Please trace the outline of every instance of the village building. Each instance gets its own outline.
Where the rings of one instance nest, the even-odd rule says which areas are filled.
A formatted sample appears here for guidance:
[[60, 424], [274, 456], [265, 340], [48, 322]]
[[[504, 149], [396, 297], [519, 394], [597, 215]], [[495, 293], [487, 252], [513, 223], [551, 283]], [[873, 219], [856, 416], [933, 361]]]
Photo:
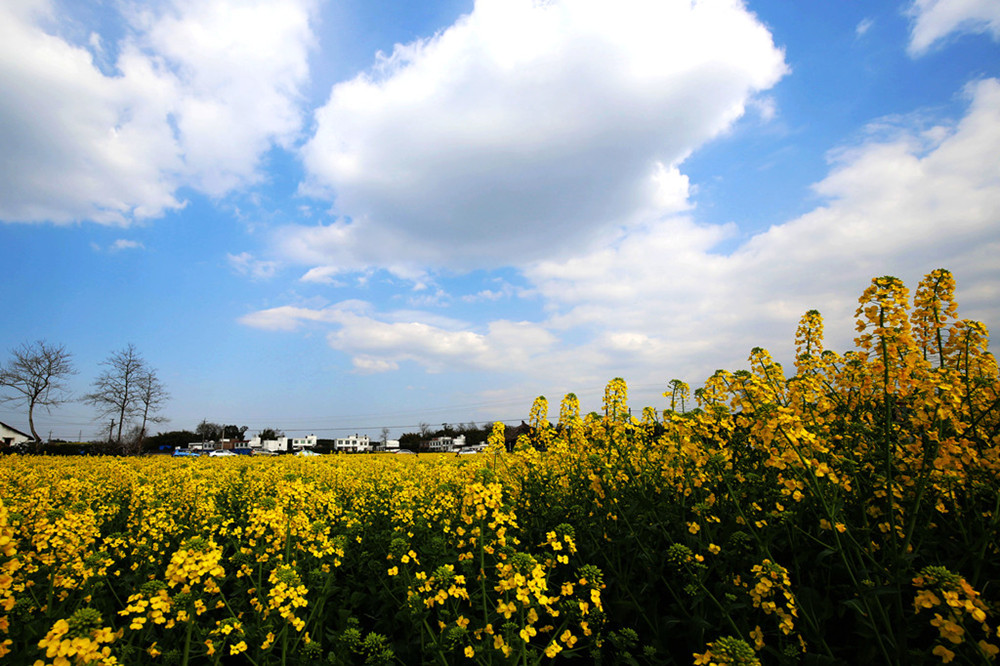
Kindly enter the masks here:
[[0, 421], [0, 449], [4, 449], [34, 440], [31, 436], [8, 425]]
[[318, 441], [316, 436], [312, 434], [305, 437], [293, 438], [286, 438], [286, 445], [290, 443], [290, 450], [294, 451], [311, 450], [317, 446]]
[[296, 452], [304, 450], [311, 450], [316, 447], [318, 442], [317, 437], [313, 434], [303, 437], [289, 438], [291, 437], [281, 437], [274, 439], [262, 440], [259, 434], [251, 438], [247, 444], [251, 451], [261, 451], [273, 453], [284, 452]]
[[463, 434], [455, 437], [445, 436], [436, 437], [429, 440], [426, 443], [427, 450], [431, 452], [456, 452], [464, 449], [466, 442], [466, 436]]
[[335, 444], [335, 450], [338, 452], [356, 453], [365, 452], [370, 452], [374, 449], [372, 443], [368, 435], [360, 435], [356, 434], [343, 438], [338, 438], [334, 440]]

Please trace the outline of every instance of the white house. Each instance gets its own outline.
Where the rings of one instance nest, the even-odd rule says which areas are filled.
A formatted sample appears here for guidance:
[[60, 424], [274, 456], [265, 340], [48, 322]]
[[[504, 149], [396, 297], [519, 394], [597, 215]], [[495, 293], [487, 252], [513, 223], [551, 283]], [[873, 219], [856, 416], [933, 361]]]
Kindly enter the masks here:
[[454, 452], [465, 448], [466, 438], [463, 434], [456, 437], [443, 436], [430, 439], [427, 443], [428, 450], [432, 452]]
[[374, 449], [368, 435], [359, 435], [355, 434], [344, 438], [337, 438], [335, 441], [335, 450], [338, 452], [370, 452]]
[[261, 450], [275, 453], [280, 452], [296, 452], [304, 450], [310, 450], [316, 447], [317, 443], [317, 437], [313, 434], [303, 437], [292, 438], [288, 437], [280, 437], [276, 439], [262, 441], [259, 434], [251, 438], [247, 444], [251, 450]]
[[265, 451], [273, 453], [281, 451], [287, 451], [287, 442], [288, 438], [283, 437], [275, 439], [261, 440], [259, 433], [249, 440], [248, 445], [252, 451]]
[[306, 437], [298, 438], [285, 438], [287, 445], [287, 440], [291, 439], [291, 446], [294, 451], [300, 451], [304, 449], [312, 449], [316, 447], [317, 443], [317, 436], [311, 434]]
[[206, 442], [200, 441], [198, 442], [189, 442], [187, 446], [188, 449], [194, 451], [211, 451], [216, 449], [216, 445], [215, 441], [208, 441]]
[[0, 448], [5, 448], [34, 440], [31, 436], [16, 429], [0, 421]]

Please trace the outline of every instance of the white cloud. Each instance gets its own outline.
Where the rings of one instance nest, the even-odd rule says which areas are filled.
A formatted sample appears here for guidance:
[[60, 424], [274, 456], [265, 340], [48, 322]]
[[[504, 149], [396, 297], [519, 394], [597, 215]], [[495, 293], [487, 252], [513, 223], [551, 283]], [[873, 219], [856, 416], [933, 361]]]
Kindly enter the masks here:
[[555, 336], [538, 324], [501, 320], [492, 322], [480, 331], [468, 330], [468, 324], [414, 311], [375, 313], [368, 304], [357, 301], [348, 301], [320, 309], [290, 306], [282, 306], [248, 314], [239, 320], [245, 325], [270, 331], [293, 331], [308, 323], [334, 326], [327, 336], [329, 346], [348, 354], [358, 372], [378, 372], [396, 369], [404, 362], [414, 362], [429, 372], [441, 372], [445, 370], [489, 370], [505, 372], [526, 371], [533, 358], [546, 352], [556, 341]]
[[83, 220], [122, 225], [183, 206], [176, 191], [186, 184], [216, 197], [259, 179], [258, 166], [262, 154], [272, 145], [288, 145], [301, 125], [297, 88], [306, 80], [312, 0], [262, 0], [251, 5], [230, 0], [171, 0], [155, 4], [122, 5], [131, 35], [116, 45], [117, 57], [107, 73], [98, 65], [108, 54], [102, 37], [89, 32], [78, 45], [59, 33], [71, 20], [51, 1], [0, 3], [0, 118], [0, 142], [5, 146], [0, 162], [0, 220], [69, 222]]
[[758, 96], [750, 101], [749, 106], [755, 110], [762, 122], [766, 123], [771, 121], [777, 116], [777, 102], [772, 96]]
[[333, 323], [336, 319], [329, 310], [292, 306], [281, 306], [251, 313], [240, 318], [240, 323], [255, 328], [272, 331], [293, 331], [299, 329], [304, 321]]
[[227, 254], [227, 259], [231, 267], [239, 274], [248, 276], [256, 280], [264, 280], [272, 278], [280, 267], [276, 261], [262, 260], [258, 259], [248, 252], [243, 252], [237, 255]]
[[894, 273], [913, 289], [925, 273], [942, 266], [956, 273], [961, 316], [983, 319], [992, 329], [1000, 325], [1000, 265], [996, 263], [1000, 241], [1000, 81], [984, 80], [968, 86], [969, 109], [959, 121], [928, 128], [917, 114], [910, 128], [898, 126], [892, 135], [875, 131], [861, 144], [831, 152], [831, 171], [814, 189], [824, 202], [812, 211], [758, 233], [727, 255], [715, 249], [738, 233], [735, 226], [700, 225], [687, 212], [618, 231], [617, 237], [570, 258], [541, 260], [523, 270], [524, 277], [546, 307], [547, 319], [537, 322], [496, 321], [479, 327], [418, 312], [374, 313], [370, 307], [340, 304], [328, 309], [278, 308], [248, 315], [243, 322], [264, 329], [291, 330], [308, 323], [326, 330], [330, 345], [350, 356], [359, 372], [388, 371], [413, 361], [427, 370], [507, 370], [520, 386], [593, 388], [620, 374], [647, 391], [635, 400], [659, 405], [663, 383], [676, 376], [697, 385], [717, 367], [740, 368], [754, 345], [769, 347], [777, 357], [790, 360], [796, 323], [807, 309], [820, 309], [826, 320], [828, 347], [843, 350], [852, 346], [855, 301], [873, 277]]
[[345, 284], [335, 278], [342, 271], [334, 266], [318, 266], [308, 270], [305, 274], [301, 276], [300, 281], [337, 286], [342, 286]]
[[788, 70], [767, 29], [736, 0], [690, 3], [637, 0], [609, 3], [599, 0], [536, 2], [529, 0], [480, 0], [473, 11], [433, 38], [399, 46], [370, 72], [334, 86], [328, 103], [316, 112], [317, 131], [301, 152], [309, 175], [304, 191], [331, 197], [343, 218], [328, 226], [286, 228], [282, 247], [298, 261], [352, 270], [368, 266], [416, 265], [458, 268], [520, 264], [579, 246], [606, 229], [687, 207], [687, 178], [676, 168], [693, 149], [730, 128], [756, 93], [772, 86]]
[[525, 295], [511, 284], [501, 279], [493, 279], [497, 286], [497, 289], [484, 289], [472, 294], [465, 295], [461, 297], [462, 302], [472, 303], [486, 301], [494, 302], [503, 299], [509, 299], [519, 294]]
[[788, 358], [797, 320], [807, 309], [818, 308], [826, 315], [830, 345], [841, 350], [851, 345], [855, 301], [873, 276], [895, 273], [913, 289], [924, 274], [938, 267], [951, 268], [958, 281], [961, 314], [1000, 324], [1000, 311], [993, 296], [1000, 291], [1000, 267], [994, 258], [1000, 249], [1000, 111], [1000, 81], [986, 80], [969, 87], [970, 108], [956, 126], [941, 125], [931, 132], [916, 128], [887, 140], [873, 140], [848, 150], [835, 151], [832, 172], [814, 188], [827, 202], [807, 214], [757, 234], [730, 255], [715, 254], [712, 248], [726, 233], [719, 227], [700, 227], [686, 219], [669, 219], [622, 237], [618, 243], [569, 260], [540, 262], [525, 273], [554, 311], [550, 325], [568, 330], [588, 328], [596, 334], [576, 350], [576, 358], [608, 358], [608, 370], [618, 367], [649, 382], [664, 369], [689, 372], [687, 379], [698, 382], [714, 369], [710, 364], [739, 365], [753, 346], [763, 345]]
[[132, 249], [144, 249], [144, 244], [138, 241], [123, 239], [118, 239], [109, 247], [109, 251], [115, 252]]
[[875, 22], [871, 17], [864, 19], [858, 23], [855, 29], [855, 33], [857, 38], [863, 37], [873, 26]]
[[132, 250], [145, 249], [144, 243], [138, 241], [123, 239], [117, 239], [105, 248], [96, 242], [90, 242], [90, 246], [93, 251], [98, 253], [102, 252], [115, 253], [123, 251]]
[[251, 4], [238, 0], [174, 0], [161, 12], [140, 11], [135, 19], [143, 31], [141, 58], [163, 58], [178, 81], [180, 96], [175, 113], [178, 133], [183, 146], [186, 171], [195, 186], [215, 197], [260, 178], [256, 168], [260, 157], [272, 144], [288, 148], [300, 128], [299, 87], [308, 79], [308, 51], [314, 40], [309, 24], [314, 8], [314, 0], [257, 0]]
[[937, 42], [953, 34], [987, 33], [995, 40], [1000, 40], [1000, 3], [995, 0], [914, 0], [907, 12], [913, 20], [910, 42], [908, 49], [911, 55], [916, 56], [924, 54]]
[[412, 307], [427, 307], [436, 306], [438, 307], [446, 305], [452, 301], [451, 295], [441, 288], [436, 288], [433, 293], [422, 293], [418, 295], [414, 295], [407, 298], [407, 303]]
[[353, 358], [353, 365], [359, 373], [370, 374], [386, 372], [399, 369], [399, 365], [396, 362], [362, 356], [357, 356]]

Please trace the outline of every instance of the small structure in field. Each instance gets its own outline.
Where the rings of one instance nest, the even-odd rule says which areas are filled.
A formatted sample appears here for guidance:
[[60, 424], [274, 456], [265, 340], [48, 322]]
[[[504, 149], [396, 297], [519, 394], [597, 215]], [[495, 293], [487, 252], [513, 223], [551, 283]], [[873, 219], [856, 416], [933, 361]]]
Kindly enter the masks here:
[[466, 436], [463, 434], [455, 437], [445, 436], [441, 436], [433, 438], [427, 441], [426, 446], [428, 451], [433, 452], [456, 452], [464, 449], [466, 444]]
[[335, 441], [335, 450], [338, 452], [356, 453], [365, 452], [371, 452], [373, 449], [372, 443], [368, 435], [360, 435], [356, 434], [343, 438], [337, 438]]
[[31, 436], [16, 429], [6, 423], [0, 422], [0, 449], [7, 448], [32, 441]]

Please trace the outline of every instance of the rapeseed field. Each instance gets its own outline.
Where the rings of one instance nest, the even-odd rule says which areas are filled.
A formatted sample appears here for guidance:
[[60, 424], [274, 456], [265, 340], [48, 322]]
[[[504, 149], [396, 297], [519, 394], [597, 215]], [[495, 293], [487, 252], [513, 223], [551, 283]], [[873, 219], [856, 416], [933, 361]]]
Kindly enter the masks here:
[[748, 371], [714, 373], [693, 396], [684, 381], [665, 382], [664, 404], [631, 412], [624, 380], [608, 383], [602, 412], [583, 415], [573, 393], [563, 397], [554, 425], [544, 397], [531, 405], [531, 429], [509, 451], [498, 423], [486, 451], [476, 456], [348, 456], [196, 459], [0, 457], [0, 664], [54, 666], [93, 664], [533, 664], [555, 660], [611, 664], [859, 664], [992, 663], [997, 660], [1000, 593], [1000, 379], [983, 324], [958, 318], [951, 273], [938, 269], [921, 281], [912, 300], [898, 278], [876, 278], [859, 300], [855, 349], [841, 353], [824, 348], [822, 317], [806, 312], [795, 338], [795, 368], [786, 372], [765, 349], [753, 349]]

